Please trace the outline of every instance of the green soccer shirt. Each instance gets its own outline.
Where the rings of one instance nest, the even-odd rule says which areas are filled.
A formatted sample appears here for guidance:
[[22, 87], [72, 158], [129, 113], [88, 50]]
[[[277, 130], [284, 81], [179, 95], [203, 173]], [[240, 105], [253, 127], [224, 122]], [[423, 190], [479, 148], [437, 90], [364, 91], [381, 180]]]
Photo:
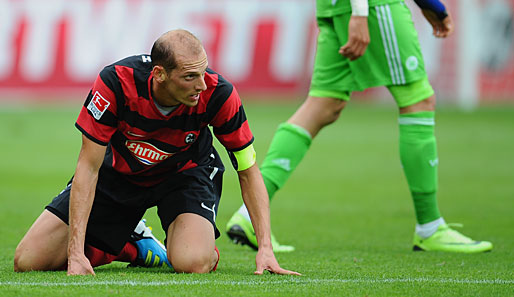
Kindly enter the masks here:
[[[350, 12], [352, 11], [351, 7], [350, 0], [316, 0], [316, 17], [330, 17], [341, 14]], [[373, 7], [379, 5], [394, 3], [398, 2], [402, 2], [404, 0], [369, 0], [368, 3], [369, 7]]]

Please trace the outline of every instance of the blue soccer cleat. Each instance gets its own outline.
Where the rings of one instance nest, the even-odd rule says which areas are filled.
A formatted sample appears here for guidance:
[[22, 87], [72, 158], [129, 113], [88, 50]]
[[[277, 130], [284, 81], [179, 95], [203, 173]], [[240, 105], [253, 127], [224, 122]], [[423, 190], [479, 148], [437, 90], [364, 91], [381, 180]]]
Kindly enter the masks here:
[[139, 222], [131, 236], [130, 242], [131, 242], [136, 246], [138, 255], [137, 256], [135, 263], [131, 263], [131, 266], [152, 267], [163, 267], [167, 265], [168, 267], [172, 268], [172, 267], [167, 257], [167, 253], [166, 248], [161, 242], [156, 239], [152, 233], [151, 228], [145, 225], [146, 220], [144, 219]]

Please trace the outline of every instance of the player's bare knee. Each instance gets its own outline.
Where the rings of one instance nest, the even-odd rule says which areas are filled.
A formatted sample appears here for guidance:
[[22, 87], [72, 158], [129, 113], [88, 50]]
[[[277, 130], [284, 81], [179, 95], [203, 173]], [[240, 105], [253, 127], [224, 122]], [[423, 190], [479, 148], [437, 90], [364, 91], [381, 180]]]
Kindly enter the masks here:
[[185, 253], [183, 249], [181, 252], [177, 251], [169, 254], [169, 259], [172, 266], [176, 272], [181, 273], [207, 273], [211, 271], [215, 263], [213, 264], [212, 254], [206, 251], [202, 250], [198, 250], [194, 251], [190, 250]]
[[182, 261], [175, 261], [171, 262], [172, 265], [175, 271], [179, 273], [207, 273], [211, 271], [212, 269], [212, 262], [207, 259], [203, 259], [198, 258], [194, 259], [190, 259], [189, 261], [180, 260]]
[[342, 100], [338, 99], [332, 99], [332, 101], [330, 105], [330, 108], [326, 109], [325, 120], [324, 126], [334, 123], [339, 117], [346, 104], [346, 102]]
[[342, 109], [338, 109], [340, 110], [333, 110], [328, 119], [329, 124], [331, 124], [335, 122], [339, 117], [341, 113]]
[[19, 264], [20, 263], [18, 259], [16, 258], [15, 257], [14, 262], [13, 268], [14, 272], [26, 272], [27, 270], [24, 266]]
[[22, 272], [24, 271], [23, 267], [24, 266], [20, 264], [23, 263], [19, 260], [21, 260], [21, 254], [16, 250], [14, 257], [14, 261], [13, 266], [15, 272]]
[[436, 99], [435, 95], [433, 95], [428, 98], [422, 101], [421, 101], [424, 105], [425, 108], [427, 108], [427, 110], [434, 110], [436, 105]]
[[23, 272], [33, 270], [31, 267], [29, 258], [27, 250], [22, 247], [18, 246], [16, 249], [14, 256], [14, 271], [17, 272]]
[[436, 103], [436, 99], [435, 95], [433, 95], [429, 97], [412, 105], [400, 108], [400, 112], [403, 113], [408, 113], [424, 111], [431, 111], [435, 110]]
[[52, 270], [59, 269], [65, 264], [67, 259], [65, 255], [61, 258], [54, 255], [50, 255], [44, 251], [46, 250], [40, 248], [37, 243], [34, 243], [29, 240], [23, 240], [18, 246], [15, 251], [14, 257], [13, 266], [15, 272], [38, 271], [47, 271]]

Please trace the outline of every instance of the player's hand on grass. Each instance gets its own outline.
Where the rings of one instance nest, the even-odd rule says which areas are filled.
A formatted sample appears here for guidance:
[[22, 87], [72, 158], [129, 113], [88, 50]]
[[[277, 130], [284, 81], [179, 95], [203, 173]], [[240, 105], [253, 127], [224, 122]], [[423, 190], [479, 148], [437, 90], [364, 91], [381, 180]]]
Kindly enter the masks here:
[[69, 256], [68, 261], [68, 266], [67, 275], [95, 275], [95, 273], [92, 267], [88, 258], [83, 254], [81, 255], [73, 255]]
[[453, 32], [454, 28], [453, 19], [449, 13], [445, 18], [441, 20], [435, 13], [430, 10], [422, 9], [422, 12], [424, 16], [433, 28], [433, 36], [440, 38], [444, 38], [448, 36]]
[[265, 269], [271, 273], [281, 274], [288, 275], [301, 275], [300, 273], [293, 271], [288, 270], [281, 268], [276, 259], [273, 252], [272, 247], [268, 248], [259, 248], [256, 257], [256, 264], [257, 270], [253, 273], [257, 275], [262, 275]]
[[368, 21], [366, 16], [351, 16], [349, 23], [349, 29], [348, 39], [347, 43], [340, 48], [339, 53], [352, 61], [362, 56], [365, 52], [370, 40], [368, 26]]

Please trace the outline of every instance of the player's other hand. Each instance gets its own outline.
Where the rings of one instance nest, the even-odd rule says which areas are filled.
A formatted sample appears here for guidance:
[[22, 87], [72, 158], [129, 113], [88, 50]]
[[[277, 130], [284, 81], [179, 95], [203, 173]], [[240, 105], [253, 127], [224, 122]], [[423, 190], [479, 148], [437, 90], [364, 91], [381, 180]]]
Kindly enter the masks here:
[[272, 248], [259, 248], [256, 257], [256, 266], [257, 270], [253, 273], [257, 275], [262, 275], [265, 269], [271, 273], [281, 274], [288, 275], [302, 275], [297, 272], [284, 269], [280, 267], [274, 255]]
[[67, 275], [95, 275], [95, 273], [91, 265], [89, 260], [86, 256], [82, 254], [83, 255], [69, 256], [68, 261], [68, 266]]
[[439, 19], [435, 13], [431, 11], [426, 9], [421, 9], [424, 16], [433, 28], [433, 36], [440, 38], [444, 38], [452, 34], [454, 28], [453, 19], [449, 13], [443, 20]]
[[349, 23], [349, 29], [348, 39], [347, 43], [340, 48], [339, 53], [352, 61], [362, 56], [365, 52], [370, 40], [368, 26], [368, 21], [367, 17], [363, 16], [351, 16]]

